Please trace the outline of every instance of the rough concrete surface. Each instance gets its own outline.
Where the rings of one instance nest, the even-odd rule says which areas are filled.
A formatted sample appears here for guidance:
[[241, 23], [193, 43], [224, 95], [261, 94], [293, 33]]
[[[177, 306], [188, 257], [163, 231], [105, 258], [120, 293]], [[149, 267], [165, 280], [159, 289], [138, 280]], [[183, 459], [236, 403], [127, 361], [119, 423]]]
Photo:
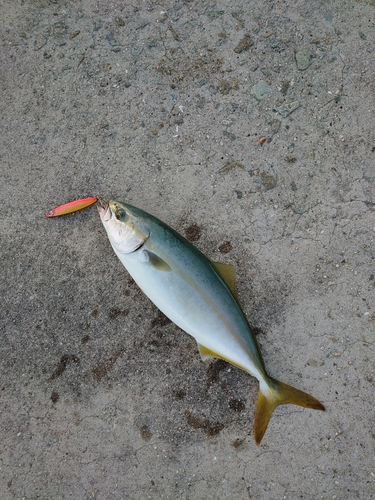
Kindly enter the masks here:
[[[375, 497], [374, 306], [375, 2], [368, 0], [233, 0], [137, 0], [0, 0], [1, 57], [0, 61], [1, 267], [1, 312], [0, 499], [369, 499]], [[260, 447], [254, 446], [253, 419], [259, 384], [255, 379], [222, 361], [202, 363], [194, 340], [165, 319], [135, 285], [111, 249], [95, 207], [63, 218], [46, 219], [45, 211], [68, 201], [93, 195], [131, 203], [151, 212], [191, 239], [210, 258], [236, 265], [240, 300], [259, 341], [269, 374], [312, 394], [326, 404], [326, 413], [287, 406], [277, 408]]]

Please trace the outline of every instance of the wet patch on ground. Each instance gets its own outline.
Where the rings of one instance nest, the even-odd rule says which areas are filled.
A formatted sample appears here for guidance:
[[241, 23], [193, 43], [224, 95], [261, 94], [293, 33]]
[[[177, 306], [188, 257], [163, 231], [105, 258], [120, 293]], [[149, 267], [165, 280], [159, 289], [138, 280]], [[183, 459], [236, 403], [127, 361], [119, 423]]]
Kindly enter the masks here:
[[201, 429], [205, 431], [207, 437], [212, 437], [218, 435], [220, 431], [224, 429], [224, 424], [220, 422], [212, 422], [206, 418], [201, 418], [194, 415], [190, 411], [185, 411], [185, 416], [188, 423], [193, 429]]
[[50, 380], [53, 380], [61, 376], [65, 371], [70, 363], [75, 363], [75, 364], [79, 363], [79, 359], [76, 355], [72, 354], [66, 354], [62, 355], [56, 369], [53, 372], [50, 377]]

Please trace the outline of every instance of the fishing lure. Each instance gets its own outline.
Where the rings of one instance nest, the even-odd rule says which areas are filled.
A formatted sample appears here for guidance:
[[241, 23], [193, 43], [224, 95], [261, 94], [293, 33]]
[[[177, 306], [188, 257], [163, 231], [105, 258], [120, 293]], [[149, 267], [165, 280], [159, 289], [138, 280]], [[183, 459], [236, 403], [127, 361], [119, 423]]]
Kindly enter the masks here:
[[49, 218], [61, 216], [73, 213], [95, 204], [97, 201], [97, 197], [89, 197], [70, 202], [59, 206], [45, 213], [45, 216]]

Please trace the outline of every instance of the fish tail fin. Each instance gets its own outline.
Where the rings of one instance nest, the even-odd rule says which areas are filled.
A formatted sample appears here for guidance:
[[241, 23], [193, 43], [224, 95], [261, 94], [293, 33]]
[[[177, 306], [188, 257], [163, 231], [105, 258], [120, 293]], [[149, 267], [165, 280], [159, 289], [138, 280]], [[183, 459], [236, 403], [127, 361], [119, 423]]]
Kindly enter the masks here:
[[325, 407], [318, 400], [306, 393], [288, 385], [271, 378], [267, 379], [268, 389], [264, 393], [260, 387], [254, 422], [254, 435], [256, 444], [259, 445], [267, 428], [271, 416], [276, 407], [282, 404], [292, 404], [308, 408], [325, 411]]

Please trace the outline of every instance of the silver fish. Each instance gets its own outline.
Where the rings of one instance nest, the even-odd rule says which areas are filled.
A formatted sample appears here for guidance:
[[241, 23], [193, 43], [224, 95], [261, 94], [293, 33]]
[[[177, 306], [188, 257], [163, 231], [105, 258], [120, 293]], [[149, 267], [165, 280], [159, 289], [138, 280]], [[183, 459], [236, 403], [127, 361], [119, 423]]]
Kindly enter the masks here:
[[254, 421], [254, 433], [256, 445], [260, 444], [273, 411], [279, 404], [292, 404], [324, 411], [324, 407], [318, 400], [307, 394], [270, 377], [267, 373], [257, 342], [252, 333], [246, 318], [239, 304], [235, 289], [235, 272], [233, 266], [212, 262], [186, 239], [160, 220], [133, 206], [116, 201], [110, 201], [103, 207], [98, 207], [101, 219], [115, 253], [138, 285], [157, 307], [178, 326], [196, 339], [202, 359], [213, 357], [223, 359], [257, 378], [260, 386]]

